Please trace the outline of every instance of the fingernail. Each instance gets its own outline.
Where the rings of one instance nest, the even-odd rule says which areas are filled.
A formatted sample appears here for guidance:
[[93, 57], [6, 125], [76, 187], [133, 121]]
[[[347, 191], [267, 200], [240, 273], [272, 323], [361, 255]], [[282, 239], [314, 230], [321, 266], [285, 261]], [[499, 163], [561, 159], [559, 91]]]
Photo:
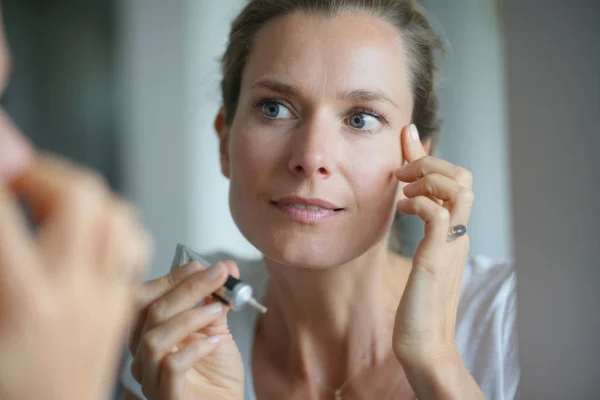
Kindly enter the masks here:
[[221, 263], [217, 263], [207, 269], [206, 276], [207, 279], [214, 279], [218, 278], [221, 274], [222, 273], [223, 267]]
[[192, 261], [187, 264], [180, 270], [180, 274], [181, 278], [184, 278], [204, 269], [206, 269], [200, 263], [196, 261]]
[[415, 125], [413, 124], [411, 124], [410, 127], [410, 135], [413, 140], [418, 141], [419, 141], [419, 134], [417, 129]]
[[212, 316], [221, 314], [223, 310], [223, 305], [220, 303], [216, 302], [211, 304], [204, 307], [203, 306], [203, 311], [207, 314]]
[[214, 336], [209, 336], [207, 339], [208, 342], [214, 344], [219, 343], [221, 341], [222, 337], [221, 335], [216, 335]]

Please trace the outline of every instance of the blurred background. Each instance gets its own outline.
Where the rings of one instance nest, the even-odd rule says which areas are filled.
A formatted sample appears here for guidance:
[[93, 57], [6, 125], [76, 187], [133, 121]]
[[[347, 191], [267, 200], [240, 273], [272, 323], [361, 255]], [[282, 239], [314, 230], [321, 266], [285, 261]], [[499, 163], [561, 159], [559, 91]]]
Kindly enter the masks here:
[[[600, 128], [600, 3], [596, 0], [504, 0], [422, 0], [447, 47], [441, 83], [441, 111], [444, 122], [437, 155], [470, 169], [474, 173], [476, 202], [469, 228], [473, 254], [484, 254], [498, 260], [517, 259], [522, 355], [524, 370], [523, 398], [600, 398], [600, 353], [589, 348], [600, 336], [598, 255], [600, 215], [595, 209], [600, 185], [598, 156]], [[102, 173], [113, 188], [135, 202], [156, 239], [157, 253], [149, 277], [166, 274], [178, 241], [202, 252], [225, 250], [244, 256], [259, 256], [256, 250], [241, 236], [228, 213], [228, 184], [219, 171], [217, 139], [212, 124], [220, 103], [219, 62], [231, 21], [245, 1], [241, 0], [4, 0], [4, 16], [13, 59], [11, 83], [3, 100], [10, 115], [38, 147], [65, 155]], [[422, 231], [419, 222], [408, 218], [402, 228], [408, 254], [412, 251]]]

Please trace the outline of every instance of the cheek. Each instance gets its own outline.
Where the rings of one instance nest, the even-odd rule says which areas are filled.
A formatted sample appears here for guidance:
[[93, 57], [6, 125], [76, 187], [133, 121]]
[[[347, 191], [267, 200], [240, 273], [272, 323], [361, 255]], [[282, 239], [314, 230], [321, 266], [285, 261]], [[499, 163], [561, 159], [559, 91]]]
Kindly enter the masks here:
[[[354, 189], [358, 198], [361, 203], [377, 204], [383, 202], [388, 203], [390, 198], [395, 198], [398, 185], [398, 180], [394, 177], [394, 172], [400, 165], [400, 156], [394, 156], [400, 152], [394, 147], [393, 143], [390, 143], [386, 146], [375, 146], [371, 149], [363, 149], [363, 155], [350, 165]], [[392, 150], [397, 150], [397, 153]]]
[[231, 179], [239, 178], [245, 181], [256, 179], [268, 172], [268, 167], [272, 162], [273, 152], [269, 143], [265, 143], [264, 127], [260, 125], [254, 116], [252, 108], [243, 105], [250, 101], [246, 99], [245, 101], [240, 100], [240, 105], [231, 128], [231, 133], [229, 146], [230, 154], [230, 166], [232, 171], [232, 175]]
[[250, 139], [250, 135], [245, 132], [236, 132], [231, 143], [231, 166], [234, 176], [231, 178], [238, 178], [244, 180], [252, 176], [256, 177], [261, 170], [264, 170], [264, 165], [266, 162], [261, 146], [254, 141]]
[[269, 179], [269, 176], [274, 169], [277, 153], [269, 143], [265, 143], [259, 135], [253, 134], [253, 130], [243, 131], [239, 130], [232, 132], [230, 144], [230, 168], [231, 172], [230, 179], [231, 191], [233, 196], [245, 201], [254, 200], [250, 197], [255, 197], [261, 193], [262, 182]]

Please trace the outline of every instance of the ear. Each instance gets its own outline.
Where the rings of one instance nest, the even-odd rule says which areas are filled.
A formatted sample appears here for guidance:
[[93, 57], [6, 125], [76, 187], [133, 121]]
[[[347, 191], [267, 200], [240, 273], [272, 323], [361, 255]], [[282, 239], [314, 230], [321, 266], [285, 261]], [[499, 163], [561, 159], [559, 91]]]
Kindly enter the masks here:
[[229, 127], [227, 123], [227, 111], [223, 106], [219, 111], [215, 119], [214, 123], [214, 127], [219, 138], [219, 143], [220, 161], [222, 174], [227, 178], [230, 179], [229, 150]]

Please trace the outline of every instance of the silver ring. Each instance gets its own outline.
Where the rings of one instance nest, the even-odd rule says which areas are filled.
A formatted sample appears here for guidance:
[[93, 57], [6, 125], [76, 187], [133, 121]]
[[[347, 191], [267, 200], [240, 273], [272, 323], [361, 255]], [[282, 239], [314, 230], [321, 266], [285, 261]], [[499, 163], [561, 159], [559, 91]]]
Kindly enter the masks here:
[[453, 226], [448, 232], [447, 242], [453, 241], [466, 234], [467, 232], [467, 228], [464, 224], [460, 224]]

